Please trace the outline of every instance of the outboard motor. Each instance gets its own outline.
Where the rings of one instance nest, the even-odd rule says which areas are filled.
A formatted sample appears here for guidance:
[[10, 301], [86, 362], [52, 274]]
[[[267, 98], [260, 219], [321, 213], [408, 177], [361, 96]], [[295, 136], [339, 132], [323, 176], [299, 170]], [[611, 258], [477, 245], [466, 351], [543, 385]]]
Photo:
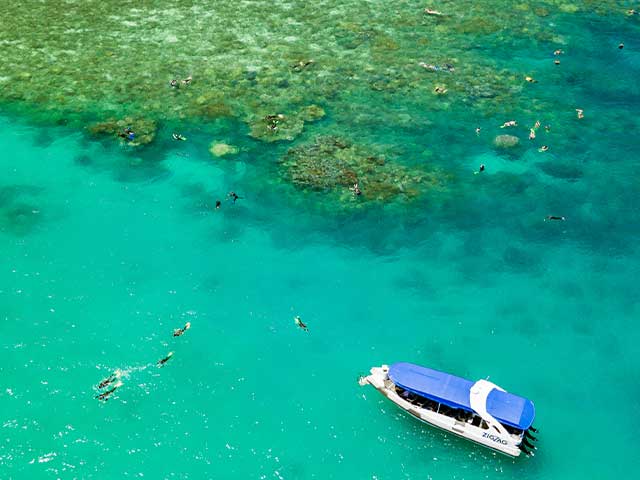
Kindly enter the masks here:
[[518, 447], [525, 455], [529, 457], [533, 455], [530, 451], [528, 451], [522, 443], [521, 443]]

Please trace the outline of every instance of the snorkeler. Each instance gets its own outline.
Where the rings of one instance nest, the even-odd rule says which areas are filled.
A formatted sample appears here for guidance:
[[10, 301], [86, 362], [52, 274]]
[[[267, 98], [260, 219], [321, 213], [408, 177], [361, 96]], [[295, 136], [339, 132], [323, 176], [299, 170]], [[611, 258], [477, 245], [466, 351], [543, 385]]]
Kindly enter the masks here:
[[531, 128], [530, 131], [529, 135], [529, 139], [532, 140], [536, 138], [535, 128]]
[[228, 195], [228, 197], [232, 199], [233, 203], [235, 203], [237, 199], [241, 199], [244, 198], [239, 196], [233, 191], [231, 191]]
[[566, 220], [564, 216], [557, 216], [549, 215], [543, 220], [546, 221], [564, 221]]
[[221, 201], [220, 200], [216, 200], [215, 205], [215, 210], [220, 209], [221, 205]]
[[478, 171], [474, 172], [474, 174], [478, 174], [485, 171], [485, 164], [481, 164]]
[[102, 393], [95, 396], [94, 398], [95, 398], [102, 401], [107, 401], [109, 396], [114, 393], [116, 389], [123, 385], [122, 384], [121, 382], [118, 382], [110, 389]]
[[549, 146], [545, 145], [544, 145], [537, 150], [540, 152], [545, 152], [549, 150]]
[[576, 109], [577, 114], [577, 118], [579, 119], [583, 119], [584, 117], [583, 109]]
[[561, 63], [559, 59], [555, 59], [554, 62], [555, 65], [559, 65]]
[[425, 8], [424, 10], [424, 14], [425, 13], [432, 16], [441, 16], [444, 15], [440, 12], [436, 10], [429, 8]]
[[187, 138], [180, 134], [174, 133], [173, 132], [172, 136], [174, 140], [179, 141], [186, 141], [187, 139]]
[[184, 327], [180, 329], [175, 329], [173, 333], [173, 336], [176, 337], [182, 336], [186, 331], [186, 330], [190, 329], [192, 323], [188, 322], [184, 325]]
[[116, 379], [120, 377], [114, 372], [108, 377], [100, 382], [100, 384], [96, 388], [101, 389], [107, 386], [116, 380]]
[[479, 136], [481, 131], [481, 127], [476, 127], [475, 131], [476, 135], [478, 135]]
[[165, 357], [157, 362], [157, 365], [160, 367], [164, 366], [172, 357], [173, 356], [173, 352], [169, 352], [166, 357]]
[[134, 140], [135, 136], [135, 132], [130, 128], [132, 127], [126, 127], [122, 132], [118, 134], [118, 136], [125, 139], [130, 141]]
[[192, 77], [190, 74], [187, 78], [182, 80], [181, 83], [185, 85], [190, 85], [190, 84], [192, 81]]
[[564, 54], [564, 51], [560, 49], [558, 49], [553, 52], [554, 56], [558, 56], [559, 55]]
[[525, 80], [530, 83], [537, 83], [537, 79], [536, 81], [533, 77], [529, 76], [525, 76]]
[[436, 86], [434, 89], [434, 93], [442, 95], [443, 94], [447, 93], [448, 89], [447, 89], [444, 87], [440, 86]]
[[172, 79], [170, 82], [170, 86], [173, 88], [179, 88], [179, 85], [177, 79]]
[[299, 316], [295, 316], [297, 317], [294, 317], [294, 321], [297, 326], [305, 331], [308, 331], [308, 328], [306, 324], [304, 324]]
[[299, 72], [308, 66], [314, 64], [314, 60], [302, 60], [292, 65], [291, 68], [292, 69]]
[[511, 120], [504, 123], [500, 128], [504, 128], [517, 126], [517, 122], [515, 120]]
[[618, 46], [618, 50], [619, 48], [620, 50], [624, 48], [624, 43], [621, 42]]
[[354, 196], [358, 196], [362, 194], [362, 192], [360, 188], [359, 187], [359, 183], [357, 182], [349, 189], [353, 192]]

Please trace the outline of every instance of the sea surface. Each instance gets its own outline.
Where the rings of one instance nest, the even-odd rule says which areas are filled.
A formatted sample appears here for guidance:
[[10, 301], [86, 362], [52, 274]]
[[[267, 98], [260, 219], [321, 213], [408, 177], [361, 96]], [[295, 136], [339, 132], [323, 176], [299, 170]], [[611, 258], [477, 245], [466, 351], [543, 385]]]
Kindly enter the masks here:
[[[424, 15], [424, 1], [211, 2], [7, 1], [0, 22], [0, 380], [0, 480], [97, 479], [519, 479], [635, 478], [640, 465], [637, 442], [640, 425], [640, 262], [638, 240], [640, 232], [640, 15], [627, 15], [631, 2], [556, 1], [512, 2], [495, 0], [432, 2], [444, 16]], [[538, 438], [536, 456], [511, 459], [416, 422], [356, 380], [372, 366], [408, 360], [472, 379], [486, 378], [535, 402]], [[117, 370], [122, 384], [106, 402], [97, 400], [97, 384]], [[516, 146], [495, 145], [499, 134], [516, 136]], [[128, 125], [138, 132], [133, 142], [117, 137]], [[168, 81], [190, 76], [193, 82], [172, 89]], [[192, 327], [180, 338], [171, 335], [188, 321]], [[355, 178], [363, 191], [357, 198], [349, 189]], [[293, 323], [298, 314], [309, 327], [306, 333]], [[446, 68], [434, 72], [419, 66], [420, 61]], [[155, 363], [171, 352], [173, 357], [160, 369]], [[518, 126], [499, 128], [514, 119]]]

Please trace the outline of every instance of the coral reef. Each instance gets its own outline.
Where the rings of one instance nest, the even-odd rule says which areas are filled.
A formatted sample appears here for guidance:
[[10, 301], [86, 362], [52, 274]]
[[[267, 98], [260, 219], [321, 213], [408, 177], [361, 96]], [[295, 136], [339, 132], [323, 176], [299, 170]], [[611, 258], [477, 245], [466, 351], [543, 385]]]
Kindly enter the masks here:
[[313, 141], [290, 149], [281, 160], [281, 165], [288, 180], [300, 188], [321, 191], [339, 191], [344, 199], [352, 196], [348, 189], [358, 182], [362, 192], [363, 201], [389, 201], [399, 197], [408, 198], [416, 197], [421, 193], [421, 189], [438, 186], [442, 183], [445, 176], [415, 168], [410, 169], [396, 162], [387, 161], [385, 157], [374, 153], [365, 146], [354, 144], [348, 140], [333, 136], [318, 136]]

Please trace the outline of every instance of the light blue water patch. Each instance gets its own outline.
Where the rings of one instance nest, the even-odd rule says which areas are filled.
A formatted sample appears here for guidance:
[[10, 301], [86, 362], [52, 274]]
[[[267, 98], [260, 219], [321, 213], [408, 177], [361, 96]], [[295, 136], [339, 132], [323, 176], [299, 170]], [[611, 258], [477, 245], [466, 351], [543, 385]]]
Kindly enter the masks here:
[[[187, 156], [169, 153], [161, 164], [124, 180], [118, 172], [131, 166], [131, 154], [82, 140], [82, 136], [59, 129], [42, 130], [2, 120], [0, 142], [3, 153], [1, 298], [3, 366], [0, 399], [6, 441], [0, 460], [8, 478], [116, 478], [141, 476], [157, 478], [575, 478], [620, 475], [635, 467], [633, 440], [637, 426], [637, 360], [632, 353], [637, 340], [637, 251], [631, 239], [623, 250], [602, 251], [576, 240], [575, 221], [547, 223], [536, 213], [509, 239], [514, 220], [496, 221], [491, 210], [481, 209], [474, 224], [401, 223], [382, 233], [371, 217], [331, 233], [320, 223], [318, 232], [303, 212], [294, 213], [285, 205], [248, 195], [234, 205], [224, 197], [248, 175], [249, 164], [225, 165], [191, 150]], [[399, 413], [373, 390], [358, 387], [356, 377], [374, 364], [410, 360], [471, 378], [487, 377], [514, 392], [535, 400], [541, 448], [533, 459], [511, 460], [424, 426]], [[527, 155], [516, 161], [487, 154], [473, 158], [497, 169], [478, 179], [483, 197], [501, 171], [518, 176], [536, 167]], [[94, 400], [96, 384], [116, 369], [121, 369], [123, 386], [105, 404]], [[407, 242], [393, 251], [368, 248], [395, 236]], [[193, 326], [182, 338], [173, 338], [171, 332], [189, 320]], [[505, 201], [520, 205], [526, 198], [480, 199], [482, 205]], [[295, 327], [293, 317], [300, 314], [309, 327], [308, 334]], [[163, 369], [154, 364], [171, 350], [176, 353]], [[603, 408], [603, 391], [617, 408]], [[595, 429], [606, 424], [608, 443]]]

